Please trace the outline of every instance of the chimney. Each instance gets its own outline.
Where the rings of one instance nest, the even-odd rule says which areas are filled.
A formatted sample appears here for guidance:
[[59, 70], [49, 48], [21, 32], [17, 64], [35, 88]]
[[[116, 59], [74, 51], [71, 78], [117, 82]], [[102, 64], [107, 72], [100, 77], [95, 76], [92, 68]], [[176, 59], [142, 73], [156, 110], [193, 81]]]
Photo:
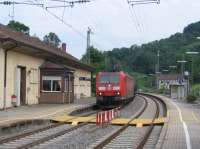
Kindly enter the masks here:
[[65, 52], [66, 52], [66, 43], [62, 43], [62, 45], [61, 50]]

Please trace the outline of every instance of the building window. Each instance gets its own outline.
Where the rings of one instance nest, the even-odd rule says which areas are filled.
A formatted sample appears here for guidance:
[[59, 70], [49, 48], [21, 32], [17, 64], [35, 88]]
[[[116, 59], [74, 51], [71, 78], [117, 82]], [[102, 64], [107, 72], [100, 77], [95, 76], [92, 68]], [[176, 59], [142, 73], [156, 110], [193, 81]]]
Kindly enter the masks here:
[[42, 85], [43, 83], [42, 90], [45, 92], [60, 92], [61, 90], [61, 77], [55, 76], [43, 76], [42, 79]]

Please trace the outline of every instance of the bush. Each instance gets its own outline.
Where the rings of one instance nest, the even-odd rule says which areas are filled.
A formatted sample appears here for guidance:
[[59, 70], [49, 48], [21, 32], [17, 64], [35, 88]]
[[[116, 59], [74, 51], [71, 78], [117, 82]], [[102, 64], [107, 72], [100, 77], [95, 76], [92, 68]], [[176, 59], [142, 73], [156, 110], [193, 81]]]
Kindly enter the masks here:
[[187, 102], [191, 103], [195, 101], [195, 100], [198, 98], [194, 95], [191, 94], [187, 96]]
[[165, 89], [166, 88], [161, 88], [157, 91], [161, 94], [164, 94], [166, 92]]

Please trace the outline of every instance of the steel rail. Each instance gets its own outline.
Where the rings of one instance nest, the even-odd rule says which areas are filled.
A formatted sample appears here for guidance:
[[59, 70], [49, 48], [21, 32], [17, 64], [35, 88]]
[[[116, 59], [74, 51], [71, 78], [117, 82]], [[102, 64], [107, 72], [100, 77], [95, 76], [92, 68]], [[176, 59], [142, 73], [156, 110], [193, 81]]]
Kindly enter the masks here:
[[[39, 140], [34, 141], [28, 144], [26, 144], [22, 146], [15, 148], [18, 149], [25, 149], [30, 148], [45, 142], [53, 139], [68, 133], [73, 131], [84, 126], [88, 124], [88, 122], [92, 121], [93, 120], [97, 118], [91, 118], [91, 119], [78, 125], [73, 127], [60, 132], [58, 132], [50, 136], [45, 137]], [[122, 106], [121, 106], [120, 109], [124, 107]], [[140, 115], [139, 113], [138, 116]]]
[[[163, 112], [163, 116], [165, 116], [166, 118], [167, 114], [167, 106], [165, 102], [159, 97], [155, 95], [143, 93], [138, 93], [136, 94], [141, 95], [153, 98], [160, 102], [162, 104]], [[165, 129], [162, 137], [163, 138], [165, 138], [167, 131], [167, 129]], [[164, 142], [163, 139], [162, 139], [160, 148], [162, 148], [163, 142]], [[168, 127], [167, 123], [166, 126], [163, 127]], [[156, 144], [157, 146], [158, 141]]]
[[[38, 133], [49, 130], [50, 129], [58, 127], [67, 124], [65, 123], [58, 123], [54, 124], [41, 128], [33, 130], [23, 133], [19, 134], [6, 138], [0, 140], [0, 145], [2, 144], [11, 142], [25, 137]], [[88, 116], [96, 113], [96, 111], [88, 114], [86, 114], [83, 116]], [[70, 118], [72, 119], [68, 119], [70, 120], [77, 119], [75, 118]]]
[[[65, 130], [61, 132], [58, 132], [50, 136], [47, 136], [41, 139], [42, 140], [37, 140], [30, 143], [16, 148], [17, 149], [23, 149], [32, 147], [38, 145], [42, 143], [50, 140], [65, 134], [77, 129], [84, 126], [88, 124], [88, 122], [89, 122], [95, 119], [96, 118], [93, 118], [91, 119], [86, 122], [80, 124], [76, 126]], [[58, 127], [62, 125], [65, 125], [65, 123], [60, 123], [52, 125], [42, 128], [27, 132], [17, 135], [0, 140], [0, 145], [6, 143], [7, 143], [21, 139], [31, 135], [36, 134], [41, 132], [46, 131], [53, 128]], [[88, 116], [94, 114], [95, 114], [100, 111], [102, 111], [100, 110], [102, 109], [98, 110], [89, 114], [82, 115], [84, 116]], [[122, 105], [124, 106], [120, 106], [120, 109], [124, 108], [127, 105]], [[71, 118], [73, 119], [69, 119], [72, 120], [77, 118]]]
[[136, 149], [140, 149], [143, 148], [148, 139], [151, 134], [152, 131], [154, 127], [154, 123], [155, 119], [159, 117], [160, 107], [159, 109], [159, 104], [157, 100], [155, 98], [151, 97], [150, 100], [151, 98], [154, 102], [156, 106], [156, 110], [153, 118], [151, 124], [147, 130], [145, 134], [142, 138], [143, 139], [139, 139], [141, 140], [137, 146]]
[[146, 99], [144, 98], [142, 99], [145, 101], [144, 105], [137, 114], [132, 117], [131, 116], [131, 120], [128, 120], [130, 121], [119, 129], [115, 131], [115, 132], [110, 135], [104, 140], [95, 146], [94, 149], [100, 149], [102, 148], [110, 142], [115, 138], [128, 127], [131, 122], [132, 121], [136, 118], [137, 118], [144, 112], [147, 107], [148, 103]]
[[[61, 131], [58, 132], [52, 135], [48, 136], [45, 137], [39, 140], [34, 141], [30, 143], [23, 145], [19, 147], [16, 147], [16, 149], [25, 149], [30, 148], [45, 142], [53, 139], [63, 135], [71, 132], [84, 126], [88, 124], [88, 122], [89, 122], [95, 119], [96, 118], [92, 118], [90, 119], [86, 122], [84, 122], [78, 125], [68, 129]], [[97, 110], [99, 111], [96, 111], [92, 114], [95, 114], [100, 111], [102, 110]], [[91, 113], [84, 116], [92, 115]], [[73, 118], [71, 119], [75, 119], [77, 118]], [[121, 106], [120, 108], [122, 108]]]

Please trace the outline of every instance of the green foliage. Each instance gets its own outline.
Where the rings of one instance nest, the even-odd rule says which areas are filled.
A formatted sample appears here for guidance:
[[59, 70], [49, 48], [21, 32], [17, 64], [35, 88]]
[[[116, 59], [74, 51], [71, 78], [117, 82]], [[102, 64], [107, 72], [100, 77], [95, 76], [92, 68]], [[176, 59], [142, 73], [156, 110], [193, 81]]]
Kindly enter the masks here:
[[16, 31], [21, 32], [25, 34], [29, 34], [30, 30], [28, 26], [27, 26], [22, 23], [15, 21], [10, 21], [7, 25], [8, 27]]
[[134, 72], [130, 72], [129, 74], [135, 78], [137, 84], [137, 88], [140, 89], [144, 90], [142, 91], [147, 91], [148, 89], [153, 87], [155, 81], [153, 77], [140, 73]]
[[[100, 71], [112, 71], [117, 65], [117, 71], [122, 70], [130, 74], [135, 77], [139, 87], [144, 90], [152, 87], [154, 81], [152, 77], [148, 76], [148, 74], [155, 74], [155, 66], [157, 62], [157, 51], [160, 50], [160, 70], [165, 69], [169, 69], [169, 65], [177, 65], [177, 60], [184, 58], [189, 62], [186, 65], [186, 70], [189, 70], [191, 73], [191, 62], [192, 58], [184, 53], [187, 51], [196, 51], [200, 52], [200, 40], [196, 38], [200, 36], [200, 22], [199, 22], [188, 25], [184, 30], [183, 33], [177, 33], [172, 35], [168, 38], [154, 41], [149, 43], [144, 44], [140, 46], [136, 45], [132, 45], [131, 47], [127, 48], [123, 47], [121, 48], [115, 48], [112, 50], [103, 52], [99, 51], [92, 46], [90, 50], [91, 54], [91, 64], [96, 70], [94, 74]], [[200, 58], [196, 57], [193, 57], [194, 63], [194, 82], [196, 83], [200, 82]], [[178, 65], [178, 69], [172, 72], [176, 73], [180, 72], [180, 65]], [[85, 54], [82, 59], [82, 61], [86, 62], [87, 54]], [[145, 73], [147, 75], [141, 75]]]
[[61, 41], [57, 35], [55, 33], [51, 32], [50, 33], [44, 36], [43, 41], [48, 44], [53, 45], [51, 46], [58, 47], [59, 46]]
[[91, 48], [88, 50], [90, 53], [91, 54], [87, 53], [86, 53], [82, 56], [81, 61], [84, 63], [88, 64], [88, 58], [90, 54], [90, 64], [94, 69], [95, 67], [95, 69], [92, 75], [93, 75], [92, 84], [92, 93], [95, 93], [96, 89], [96, 80], [94, 76], [100, 71], [104, 71], [105, 69], [105, 56], [102, 52], [97, 49], [93, 47], [89, 47]]
[[193, 23], [184, 28], [184, 32], [183, 30], [184, 34], [190, 35], [188, 36], [193, 36], [197, 37], [200, 36], [200, 22], [195, 22], [197, 23]]
[[[167, 69], [169, 69], [170, 64], [171, 65], [177, 65], [177, 60], [181, 60], [184, 57], [188, 62], [186, 65], [186, 70], [189, 70], [191, 73], [191, 60], [192, 60], [191, 56], [186, 55], [185, 52], [188, 51], [196, 51], [200, 52], [200, 40], [196, 38], [200, 36], [200, 22], [198, 22], [187, 26], [184, 30], [183, 33], [177, 33], [173, 35], [172, 34], [169, 38], [158, 40], [160, 41], [154, 41], [140, 46], [134, 45], [129, 48], [116, 48], [111, 51], [109, 51], [105, 52], [107, 60], [106, 70], [112, 70], [112, 66], [115, 64], [119, 65], [122, 70], [122, 67], [124, 71], [129, 72], [138, 72], [146, 74], [150, 74], [155, 72], [155, 66], [157, 62], [157, 52], [159, 49], [160, 53], [160, 70]], [[194, 58], [194, 82], [200, 82], [200, 60], [197, 56], [195, 57]], [[177, 73], [181, 71], [180, 65], [178, 65]]]
[[81, 61], [85, 63], [88, 63], [88, 55], [90, 55], [90, 65], [95, 68], [94, 74], [98, 73], [97, 72], [105, 70], [105, 55], [102, 53], [104, 52], [102, 52], [97, 49], [93, 47], [92, 47], [87, 51], [90, 51], [90, 54], [86, 53], [82, 56]]
[[163, 94], [165, 93], [165, 88], [160, 88], [158, 91], [158, 93]]
[[190, 93], [187, 97], [187, 102], [191, 103], [195, 101], [197, 98], [195, 95], [191, 94]]
[[191, 93], [196, 96], [200, 97], [200, 84], [196, 84], [192, 86]]

